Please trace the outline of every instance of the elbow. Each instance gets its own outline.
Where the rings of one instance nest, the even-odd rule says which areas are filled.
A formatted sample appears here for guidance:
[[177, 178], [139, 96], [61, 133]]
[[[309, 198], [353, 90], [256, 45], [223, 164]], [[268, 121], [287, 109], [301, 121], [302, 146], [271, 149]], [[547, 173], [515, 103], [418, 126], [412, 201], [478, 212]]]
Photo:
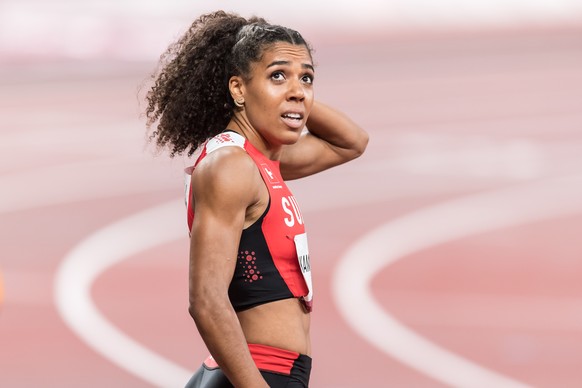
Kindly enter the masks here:
[[205, 301], [207, 299], [202, 291], [196, 289], [191, 286], [189, 294], [189, 299], [188, 312], [195, 322], [199, 319], [199, 317], [204, 315], [204, 311], [207, 307]]
[[201, 335], [202, 335], [208, 331], [210, 325], [212, 325], [215, 320], [216, 309], [212, 309], [210, 303], [206, 303], [190, 302], [188, 307], [188, 311], [190, 316], [194, 322], [197, 328]]
[[188, 312], [197, 325], [202, 321], [211, 317], [218, 311], [222, 309], [227, 309], [231, 307], [231, 305], [227, 295], [218, 294], [220, 293], [207, 290], [194, 291], [190, 290]]
[[189, 298], [189, 302], [188, 311], [193, 320], [197, 323], [201, 320], [200, 319], [208, 315], [211, 305], [209, 298], [191, 292]]
[[209, 308], [209, 304], [207, 303], [193, 301], [191, 300], [188, 307], [188, 311], [198, 331], [203, 338], [205, 338], [210, 329], [213, 324], [213, 311]]
[[200, 310], [198, 305], [194, 302], [190, 301], [188, 308], [188, 310], [189, 314], [194, 321], [197, 321], [197, 318], [200, 314]]
[[359, 150], [359, 156], [363, 154], [367, 147], [369, 142], [369, 135], [366, 131], [362, 130], [361, 141], [360, 139]]
[[369, 142], [369, 134], [365, 131], [362, 129], [360, 129], [360, 133], [352, 148], [353, 152], [353, 159], [360, 157], [365, 151]]

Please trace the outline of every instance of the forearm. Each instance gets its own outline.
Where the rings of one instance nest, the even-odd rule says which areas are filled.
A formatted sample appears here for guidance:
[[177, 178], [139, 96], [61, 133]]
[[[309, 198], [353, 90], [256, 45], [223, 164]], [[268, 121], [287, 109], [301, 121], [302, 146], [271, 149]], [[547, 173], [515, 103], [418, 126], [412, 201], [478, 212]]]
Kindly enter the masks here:
[[345, 114], [329, 106], [317, 101], [315, 101], [312, 109], [306, 124], [309, 132], [337, 148], [351, 152], [354, 158], [362, 154], [367, 146], [369, 135]]
[[243, 333], [236, 315], [230, 304], [216, 301], [215, 303], [207, 302], [192, 303], [190, 309], [190, 313], [194, 320], [200, 334], [211, 354], [222, 370], [235, 387], [268, 387], [257, 368], [251, 356]]
[[320, 102], [315, 101], [306, 123], [308, 132], [303, 134], [296, 143], [285, 148], [280, 160], [281, 172], [285, 180], [297, 179], [314, 174], [350, 161], [362, 155], [368, 145], [368, 134], [346, 115]]

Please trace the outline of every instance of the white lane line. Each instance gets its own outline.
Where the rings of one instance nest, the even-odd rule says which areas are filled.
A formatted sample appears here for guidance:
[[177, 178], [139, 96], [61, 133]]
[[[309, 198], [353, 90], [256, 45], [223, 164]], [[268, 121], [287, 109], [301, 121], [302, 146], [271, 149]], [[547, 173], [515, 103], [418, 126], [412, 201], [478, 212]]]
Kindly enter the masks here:
[[[109, 267], [136, 253], [185, 236], [185, 232], [178, 221], [183, 215], [183, 200], [177, 200], [170, 203], [147, 210], [108, 226], [96, 232], [77, 245], [64, 259], [57, 273], [55, 295], [57, 305], [64, 320], [82, 339], [103, 356], [138, 376], [159, 386], [170, 386], [183, 384], [192, 373], [164, 359], [132, 340], [112, 325], [100, 313], [90, 298], [90, 289], [95, 279]], [[352, 203], [349, 197], [345, 202]]]
[[332, 283], [334, 300], [341, 314], [354, 331], [378, 349], [425, 374], [437, 380], [455, 387], [472, 388], [508, 388], [527, 387], [527, 385], [489, 370], [436, 345], [403, 325], [377, 302], [370, 288], [370, 283], [375, 274], [383, 268], [413, 253], [447, 242], [488, 231], [582, 211], [582, 176], [570, 176], [458, 199], [417, 211], [383, 225], [369, 233], [355, 243], [341, 259], [335, 272]]
[[[110, 267], [137, 253], [187, 236], [183, 198], [139, 212], [96, 231], [79, 243], [63, 258], [55, 277], [55, 292], [54, 296], [58, 311], [69, 328], [94, 350], [105, 358], [136, 376], [157, 386], [168, 387], [183, 386], [193, 372], [185, 369], [160, 356], [133, 340], [107, 320], [96, 307], [91, 297], [91, 289], [95, 280]], [[359, 202], [358, 196], [345, 196], [343, 200], [325, 207], [345, 206]], [[309, 201], [304, 210], [321, 210], [321, 205]], [[184, 223], [177, 222], [184, 217]]]
[[176, 200], [151, 208], [114, 223], [98, 231], [74, 247], [64, 259], [57, 271], [55, 281], [55, 301], [59, 312], [67, 325], [93, 349], [127, 371], [157, 386], [164, 387], [173, 387], [184, 386], [193, 373], [160, 356], [127, 336], [113, 325], [98, 311], [91, 298], [91, 287], [96, 278], [108, 268], [132, 255], [181, 237], [187, 238], [186, 222], [182, 223], [175, 221], [184, 216], [184, 200]]
[[[55, 302], [61, 316], [70, 329], [94, 350], [110, 361], [131, 373], [157, 386], [168, 387], [183, 386], [194, 373], [160, 356], [133, 340], [107, 320], [96, 307], [91, 297], [91, 289], [95, 280], [110, 267], [137, 253], [187, 236], [183, 199], [178, 199], [137, 213], [94, 232], [79, 243], [63, 258], [55, 277]], [[361, 197], [353, 196], [345, 196], [339, 203], [323, 204], [324, 208], [353, 205], [360, 202]], [[308, 202], [304, 209], [308, 210], [321, 210], [322, 205], [315, 202]], [[20, 207], [40, 205], [31, 201], [23, 201]], [[73, 194], [80, 199], [85, 198], [86, 192]], [[414, 186], [409, 194], [421, 190]], [[49, 203], [58, 201], [55, 196]], [[370, 201], [380, 200], [371, 197]], [[178, 222], [184, 217], [184, 223]], [[132, 189], [140, 191], [140, 187]], [[403, 195], [399, 191], [396, 196]], [[13, 202], [12, 207], [18, 204]]]

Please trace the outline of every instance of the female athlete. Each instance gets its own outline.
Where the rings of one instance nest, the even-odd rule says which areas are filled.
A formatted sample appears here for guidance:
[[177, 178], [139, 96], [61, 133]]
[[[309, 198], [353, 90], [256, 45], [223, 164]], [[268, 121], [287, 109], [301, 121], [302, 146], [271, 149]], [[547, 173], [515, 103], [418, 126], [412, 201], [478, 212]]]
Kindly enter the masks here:
[[308, 387], [311, 366], [310, 317], [312, 306], [311, 266], [303, 217], [297, 201], [284, 182], [311, 175], [354, 159], [364, 153], [368, 140], [368, 134], [344, 114], [314, 99], [315, 72], [311, 48], [298, 32], [255, 17], [247, 19], [235, 14], [219, 11], [198, 17], [184, 35], [166, 51], [147, 96], [148, 125], [159, 147], [169, 147], [171, 155], [200, 152], [196, 162], [188, 171], [187, 192], [188, 220], [191, 238], [189, 273], [189, 311], [211, 355], [189, 381], [186, 387]]

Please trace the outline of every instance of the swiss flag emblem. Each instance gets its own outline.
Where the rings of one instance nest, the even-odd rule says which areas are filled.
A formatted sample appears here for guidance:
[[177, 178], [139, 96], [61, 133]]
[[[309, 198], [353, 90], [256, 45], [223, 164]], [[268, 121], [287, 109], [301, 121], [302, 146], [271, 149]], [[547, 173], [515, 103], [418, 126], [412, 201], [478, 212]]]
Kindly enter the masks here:
[[267, 164], [263, 163], [262, 165], [261, 163], [261, 168], [262, 168], [266, 176], [268, 177], [269, 183], [279, 183], [279, 181], [277, 177], [276, 177], [271, 169]]
[[214, 138], [218, 143], [233, 142], [233, 140], [229, 133], [221, 133]]

